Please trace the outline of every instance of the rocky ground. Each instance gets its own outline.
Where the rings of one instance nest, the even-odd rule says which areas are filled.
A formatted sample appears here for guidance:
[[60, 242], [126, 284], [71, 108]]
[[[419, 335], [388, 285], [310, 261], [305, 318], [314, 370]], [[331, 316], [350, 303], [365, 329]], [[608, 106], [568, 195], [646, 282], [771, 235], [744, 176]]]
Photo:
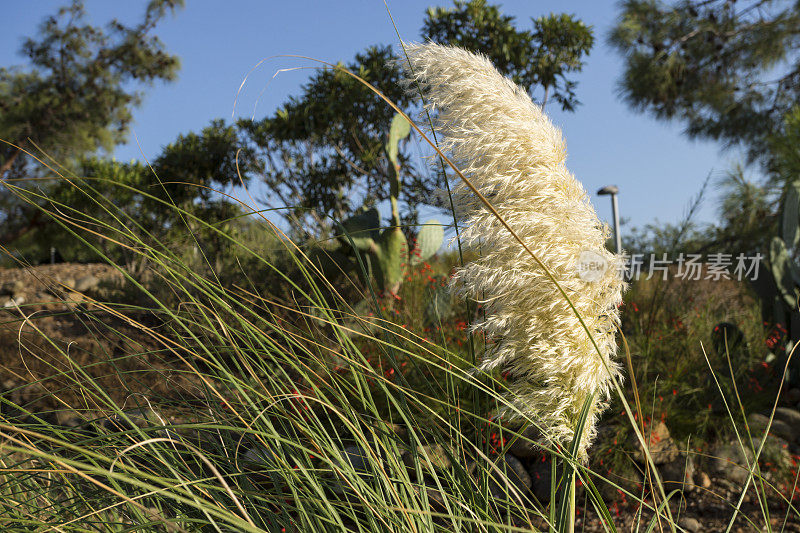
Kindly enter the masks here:
[[[174, 409], [158, 412], [130, 411], [141, 423], [169, 423], [184, 419], [193, 402], [202, 402], [202, 390], [190, 375], [175, 372], [177, 361], [173, 355], [163, 351], [140, 327], [148, 321], [146, 314], [134, 316], [135, 324], [94, 302], [123, 286], [121, 273], [106, 265], [55, 264], [24, 269], [0, 269], [0, 395], [34, 412], [47, 413], [52, 423], [71, 426], [102, 417], [109, 409], [80, 393], [80, 383], [88, 379], [73, 369], [81, 367], [121, 406], [130, 406], [142, 395], [173, 401]], [[741, 452], [737, 442], [721, 442], [704, 453], [684, 454], [671, 437], [666, 425], [659, 422], [648, 428], [650, 452], [669, 491], [679, 490], [672, 499], [671, 509], [685, 531], [724, 531], [747, 478], [746, 464], [753, 456]], [[800, 520], [796, 511], [787, 515], [787, 503], [779, 494], [799, 505], [800, 495], [787, 473], [797, 472], [800, 457], [800, 389], [785, 390], [772, 422], [760, 461], [767, 480], [774, 484], [774, 489], [767, 489], [772, 529], [800, 532]], [[509, 478], [506, 482], [543, 501], [549, 498], [550, 466], [537, 449], [519, 442], [501, 452]], [[650, 519], [631, 498], [609, 487], [601, 488], [619, 531], [635, 530], [637, 523]], [[763, 514], [752, 486], [745, 497], [733, 531], [762, 531], [750, 523], [763, 524]], [[579, 487], [577, 531], [604, 531], [597, 517], [585, 500], [585, 491]], [[425, 451], [436, 469], [449, 468], [453, 452], [434, 448]], [[749, 417], [750, 428], [760, 435], [770, 422], [769, 413], [756, 413]], [[635, 474], [634, 479], [614, 480], [632, 493], [641, 490], [643, 474]], [[364, 451], [354, 447], [343, 450], [343, 458], [355, 466]], [[634, 463], [643, 465], [642, 453], [634, 443], [627, 443]], [[263, 456], [256, 447], [245, 451], [254, 462]], [[0, 415], [9, 415], [7, 406], [0, 404]], [[491, 489], [502, 493], [502, 484]], [[136, 353], [136, 358], [124, 357]]]
[[108, 411], [108, 405], [101, 405], [81, 392], [80, 384], [92, 380], [103, 388], [117, 405], [128, 406], [145, 393], [149, 396], [180, 401], [199, 397], [201, 393], [196, 380], [184, 373], [177, 373], [175, 356], [162, 349], [144, 329], [154, 321], [148, 314], [125, 310], [128, 321], [111, 308], [105, 308], [94, 301], [105, 301], [109, 294], [118, 294], [124, 285], [122, 274], [108, 265], [63, 263], [26, 269], [0, 269], [0, 392], [16, 403], [36, 412], [52, 412], [52, 417], [73, 424], [79, 419], [93, 418]]

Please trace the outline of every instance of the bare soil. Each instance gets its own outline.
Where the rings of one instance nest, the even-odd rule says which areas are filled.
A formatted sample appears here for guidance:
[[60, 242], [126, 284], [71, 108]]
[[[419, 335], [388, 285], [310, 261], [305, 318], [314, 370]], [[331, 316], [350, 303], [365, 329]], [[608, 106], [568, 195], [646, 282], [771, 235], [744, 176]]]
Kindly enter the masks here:
[[[123, 285], [123, 275], [108, 265], [63, 263], [22, 269], [0, 269], [0, 287], [18, 282], [15, 294], [24, 296], [24, 303], [0, 309], [0, 393], [6, 392], [10, 400], [33, 412], [54, 412], [59, 420], [72, 417], [93, 419], [106, 413], [110, 407], [81, 392], [87, 387], [91, 389], [100, 388], [110, 401], [123, 409], [146, 399], [178, 403], [202, 396], [196, 376], [175, 370], [182, 366], [175, 356], [146, 331], [155, 324], [153, 317], [145, 313], [125, 309], [124, 316], [118, 311], [93, 302]], [[88, 276], [96, 277], [97, 285], [79, 294], [68, 288]]]

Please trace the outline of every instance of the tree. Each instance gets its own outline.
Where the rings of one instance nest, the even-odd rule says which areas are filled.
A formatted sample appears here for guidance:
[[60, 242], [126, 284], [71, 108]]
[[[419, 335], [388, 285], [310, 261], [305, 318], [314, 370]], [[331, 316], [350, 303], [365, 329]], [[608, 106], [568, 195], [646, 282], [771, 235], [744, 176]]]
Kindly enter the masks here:
[[[800, 165], [800, 114], [795, 110], [800, 94], [800, 3], [771, 0], [685, 0], [669, 5], [653, 0], [627, 0], [622, 6], [622, 14], [609, 39], [625, 58], [625, 71], [620, 84], [621, 93], [633, 108], [653, 113], [657, 118], [684, 122], [689, 137], [712, 139], [747, 150], [749, 163], [760, 162], [769, 175], [763, 183], [748, 183], [740, 166], [722, 180], [722, 223], [707, 232], [705, 250], [723, 250], [727, 253], [760, 253], [769, 260], [752, 286], [761, 299], [764, 323], [775, 322], [786, 334], [780, 346], [788, 353], [800, 337], [796, 307], [797, 280], [790, 273], [796, 271], [796, 239], [789, 227], [797, 224], [798, 194], [794, 185]], [[798, 367], [790, 371], [792, 384], [798, 379]]]
[[709, 231], [707, 247], [723, 245], [742, 252], [764, 251], [774, 231], [777, 209], [787, 184], [795, 180], [797, 165], [791, 170], [791, 162], [797, 158], [797, 132], [792, 130], [791, 111], [800, 96], [800, 4], [770, 0], [735, 1], [691, 0], [669, 4], [652, 0], [629, 0], [622, 4], [620, 17], [609, 41], [625, 57], [625, 70], [620, 83], [621, 94], [633, 108], [653, 113], [659, 119], [681, 121], [690, 137], [718, 140], [729, 146], [740, 146], [748, 151], [749, 161], [761, 163], [769, 178], [763, 184], [744, 180], [744, 168], [737, 167], [721, 180], [721, 224]]
[[[107, 150], [125, 140], [132, 117], [131, 110], [140, 104], [142, 96], [135, 86], [174, 79], [179, 65], [178, 58], [167, 53], [159, 39], [150, 33], [166, 14], [183, 5], [183, 0], [150, 0], [140, 23], [131, 28], [113, 19], [106, 29], [86, 24], [82, 0], [73, 0], [70, 5], [61, 9], [42, 23], [38, 39], [28, 38], [20, 50], [29, 60], [29, 67], [0, 68], [0, 139], [12, 144], [0, 143], [0, 185], [8, 185], [11, 178], [24, 179], [35, 177], [38, 168], [32, 161], [21, 156], [23, 149], [32, 150], [36, 145], [63, 164], [103, 149]], [[19, 202], [12, 190], [5, 186], [0, 189], [0, 205], [6, 208], [1, 220], [4, 229], [0, 234], [0, 245], [15, 240], [42, 223], [40, 210]]]
[[771, 156], [768, 169], [774, 177], [776, 182], [781, 185], [790, 183], [800, 178], [800, 103], [789, 110], [784, 118], [781, 128], [768, 138], [768, 151]]
[[[195, 234], [203, 234], [207, 241], [218, 238], [211, 232], [207, 232], [205, 226], [180, 213], [184, 212], [212, 224], [243, 214], [239, 207], [214, 192], [219, 189], [239, 184], [241, 179], [245, 180], [254, 167], [253, 155], [243, 144], [237, 128], [220, 120], [215, 120], [199, 133], [180, 135], [148, 164], [135, 161], [125, 163], [93, 156], [82, 158], [77, 162], [75, 175], [53, 181], [46, 189], [46, 198], [35, 190], [20, 193], [30, 204], [34, 203], [66, 220], [70, 229], [76, 230], [100, 248], [106, 256], [128, 265], [138, 258], [124, 247], [114, 246], [113, 241], [126, 242], [129, 228], [137, 225], [137, 236], [163, 242], [168, 235], [176, 238], [185, 233], [186, 225]], [[91, 251], [79, 245], [71, 246], [68, 232], [58, 224], [46, 218], [16, 246], [28, 257], [43, 257], [53, 242], [58, 242], [63, 259], [82, 261], [92, 259]], [[98, 238], [93, 232], [83, 232], [81, 228], [90, 229], [111, 239]]]
[[730, 146], [740, 146], [748, 150], [751, 160], [764, 160], [769, 136], [781, 129], [784, 116], [800, 97], [800, 8], [796, 2], [768, 0], [737, 1], [733, 0], [685, 0], [671, 4], [653, 0], [626, 0], [621, 6], [621, 14], [609, 40], [625, 59], [625, 69], [620, 84], [620, 93], [634, 109], [652, 113], [656, 118], [683, 122], [690, 137], [719, 140]]
[[[340, 70], [325, 68], [316, 73], [302, 89], [301, 95], [291, 98], [273, 115], [258, 121], [240, 121], [264, 161], [262, 177], [270, 192], [285, 209], [284, 214], [295, 230], [307, 229], [310, 223], [324, 234], [331, 226], [328, 216], [340, 220], [362, 206], [370, 207], [389, 197], [388, 183], [394, 168], [385, 156], [384, 146], [395, 111], [361, 83]], [[401, 76], [399, 69], [392, 64], [396, 58], [389, 47], [370, 47], [346, 67], [377, 87], [388, 98], [402, 107], [409, 107], [410, 99], [400, 84]], [[402, 179], [405, 204], [412, 206], [422, 203], [431, 192], [433, 184], [427, 173], [414, 167], [407, 152], [401, 151]]]
[[533, 31], [517, 30], [514, 25], [514, 17], [501, 14], [498, 6], [488, 5], [485, 0], [472, 0], [468, 2], [456, 0], [454, 8], [429, 8], [422, 32], [424, 37], [441, 44], [451, 44], [486, 55], [500, 72], [512, 78], [516, 84], [527, 87], [532, 98], [537, 87], [542, 90], [541, 105], [545, 106], [551, 96], [566, 111], [573, 111], [578, 102], [575, 92], [576, 82], [568, 79], [568, 74], [579, 72], [583, 67], [582, 57], [589, 54], [594, 41], [592, 29], [573, 16], [565, 14], [554, 14], [532, 19]]
[[722, 177], [719, 184], [721, 191], [719, 209], [720, 223], [713, 228], [713, 237], [706, 250], [724, 248], [729, 253], [744, 253], [750, 256], [768, 249], [772, 237], [777, 231], [777, 211], [780, 203], [776, 200], [780, 195], [771, 194], [770, 189], [745, 178], [745, 170], [741, 165], [737, 165]]
[[[265, 162], [261, 175], [271, 196], [264, 201], [282, 209], [282, 213], [295, 231], [327, 236], [333, 228], [330, 219], [341, 220], [390, 197], [389, 183], [394, 171], [384, 148], [394, 112], [386, 103], [357, 80], [336, 69], [322, 69], [304, 86], [300, 95], [289, 99], [275, 114], [258, 121], [241, 121], [241, 125]], [[578, 103], [574, 93], [575, 83], [567, 78], [582, 67], [581, 58], [592, 46], [591, 28], [567, 15], [553, 15], [534, 20], [534, 31], [517, 31], [512, 17], [501, 15], [499, 8], [478, 0], [467, 3], [456, 1], [454, 9], [430, 9], [422, 31], [424, 37], [456, 44], [487, 53], [500, 70], [533, 91], [538, 87], [543, 90], [543, 103], [550, 97], [561, 103], [563, 109], [572, 110]], [[432, 203], [434, 189], [442, 186], [442, 179], [415, 158], [410, 143], [404, 141], [399, 147], [401, 222], [406, 227], [417, 223], [417, 206]], [[411, 114], [412, 99], [399, 83], [402, 79], [396, 56], [389, 47], [374, 46], [357, 55], [346, 67], [374, 85], [390, 100]]]

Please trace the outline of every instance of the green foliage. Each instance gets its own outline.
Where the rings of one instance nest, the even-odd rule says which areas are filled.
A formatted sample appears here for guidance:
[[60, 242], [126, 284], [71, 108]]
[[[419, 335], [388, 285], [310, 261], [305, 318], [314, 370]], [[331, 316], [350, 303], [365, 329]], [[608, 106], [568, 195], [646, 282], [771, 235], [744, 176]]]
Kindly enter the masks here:
[[[77, 176], [72, 176], [68, 179], [55, 179], [47, 183], [45, 189], [49, 191], [47, 200], [36, 194], [36, 189], [16, 188], [14, 200], [29, 209], [37, 209], [31, 220], [33, 228], [13, 242], [12, 248], [29, 261], [36, 262], [49, 259], [49, 248], [57, 245], [59, 254], [67, 261], [83, 262], [97, 260], [96, 255], [76, 242], [68, 231], [57, 222], [58, 218], [47, 214], [73, 217], [74, 222], [91, 231], [99, 221], [121, 228], [116, 218], [108, 210], [123, 210], [130, 216], [134, 216], [142, 226], [152, 228], [147, 222], [148, 215], [152, 215], [151, 210], [146, 209], [145, 198], [137, 190], [147, 184], [147, 177], [153, 175], [147, 166], [134, 160], [128, 163], [91, 157], [80, 161]], [[98, 244], [118, 261], [125, 263], [125, 250], [119, 248], [115, 254], [108, 248], [109, 242], [102, 239]], [[40, 206], [49, 211], [43, 212], [33, 206]], [[98, 201], [105, 208], [97, 208]], [[88, 217], [83, 213], [92, 213]]]
[[166, 53], [159, 39], [148, 34], [166, 13], [182, 5], [181, 0], [154, 0], [148, 3], [144, 18], [140, 24], [129, 28], [114, 20], [108, 31], [84, 23], [85, 13], [82, 0], [73, 0], [70, 6], [59, 9], [56, 16], [48, 17], [39, 28], [40, 38], [26, 38], [21, 51], [29, 60], [30, 68], [0, 68], [0, 138], [23, 146], [29, 137], [54, 156], [93, 152], [99, 148], [109, 149], [124, 140], [132, 118], [131, 109], [141, 103], [141, 93], [131, 89], [134, 83], [151, 83], [157, 80], [169, 81], [175, 78], [179, 63], [178, 58]]
[[[764, 318], [785, 330], [788, 343], [776, 345], [776, 350], [784, 357], [800, 339], [800, 312], [798, 308], [798, 298], [800, 294], [800, 266], [797, 261], [798, 253], [798, 226], [800, 219], [800, 179], [789, 185], [785, 193], [780, 214], [780, 231], [772, 237], [768, 253], [769, 263], [768, 279], [756, 283], [756, 289], [761, 299]], [[796, 384], [800, 379], [800, 365], [794, 360], [790, 377]]]
[[[119, 270], [140, 295], [135, 304], [107, 301], [114, 313], [83, 307], [43, 314], [28, 302], [21, 317], [8, 311], [15, 375], [35, 375], [35, 383], [0, 392], [2, 434], [0, 497], [5, 529], [97, 528], [98, 524], [131, 530], [310, 531], [508, 531], [537, 530], [551, 523], [553, 531], [571, 531], [577, 503], [583, 521], [600, 515], [610, 531], [616, 521], [593, 484], [601, 482], [612, 459], [631, 453], [629, 444], [606, 437], [592, 453], [592, 468], [574, 461], [574, 452], [542, 445], [552, 463], [549, 507], [516, 481], [502, 458], [513, 438], [531, 442], [493, 415], [508, 391], [502, 376], [476, 375], [470, 353], [491, 347], [491, 339], [467, 336], [468, 322], [479, 317], [483, 309], [453, 300], [451, 320], [423, 321], [428, 294], [445, 285], [456, 253], [410, 268], [391, 308], [376, 309], [332, 290], [308, 266], [293, 243], [250, 216], [210, 223], [204, 212], [180, 212], [172, 220], [188, 219], [159, 241], [151, 240], [125, 211], [86, 189], [94, 180], [75, 180], [76, 195], [83, 191], [95, 200], [63, 220], [80, 234], [82, 222], [105, 210], [130, 224], [108, 224], [101, 218], [93, 228], [108, 239], [122, 239], [149, 267], [150, 283]], [[652, 317], [627, 316], [623, 323], [632, 349], [643, 406], [636, 421], [649, 424], [663, 415], [681, 446], [691, 436], [690, 452], [708, 436], [723, 432], [721, 421], [726, 419], [699, 346], [714, 344], [709, 325], [723, 318], [740, 326], [749, 346], [755, 346], [760, 328], [750, 305], [718, 293], [701, 301], [702, 291], [688, 282], [649, 308]], [[675, 517], [663, 506], [654, 518], [658, 476], [647, 476], [639, 487], [626, 485], [630, 505], [621, 510], [676, 530]], [[745, 409], [761, 410], [770, 398], [750, 393], [750, 364], [760, 360], [747, 350], [732, 353], [734, 376], [720, 386], [733, 406], [731, 380], [739, 384]], [[608, 418], [616, 435], [643, 436], [623, 394]], [[104, 170], [131, 184], [144, 174], [136, 163]], [[728, 364], [720, 353], [709, 354], [713, 370], [723, 376]], [[652, 286], [640, 285], [630, 295], [652, 301]], [[191, 259], [185, 246], [197, 242], [203, 256]], [[732, 283], [707, 283], [702, 290], [730, 289]], [[581, 480], [578, 498], [570, 498], [573, 478]], [[209, 234], [225, 245], [205, 246]], [[67, 414], [79, 427], [58, 423]], [[641, 312], [628, 299], [625, 313]], [[22, 332], [34, 312], [36, 327]], [[524, 460], [528, 469], [539, 463], [536, 457]], [[747, 519], [761, 526], [760, 517], [751, 512]], [[781, 516], [795, 521], [794, 507]], [[765, 510], [762, 523], [772, 524]], [[16, 349], [28, 355], [20, 362]]]
[[[357, 80], [337, 69], [324, 68], [315, 74], [303, 88], [300, 95], [291, 97], [273, 116], [239, 122], [264, 163], [258, 174], [270, 192], [271, 207], [277, 207], [296, 234], [327, 238], [335, 229], [330, 220], [343, 220], [355, 214], [363, 206], [371, 207], [393, 196], [384, 183], [398, 179], [398, 214], [403, 225], [416, 225], [418, 206], [431, 204], [432, 190], [441, 185], [440, 178], [416, 162], [408, 148], [398, 144], [397, 151], [384, 149], [385, 135], [392, 127], [394, 112], [385, 102]], [[456, 44], [486, 53], [502, 72], [533, 91], [538, 87], [543, 91], [542, 104], [552, 97], [566, 110], [572, 110], [578, 103], [570, 75], [581, 70], [582, 59], [594, 44], [591, 29], [570, 15], [552, 15], [535, 19], [531, 31], [518, 31], [513, 24], [513, 18], [501, 14], [498, 8], [481, 0], [468, 3], [457, 2], [453, 9], [436, 8], [428, 11], [422, 32], [422, 37]], [[355, 56], [354, 60], [344, 66], [373, 85], [403, 110], [411, 111], [412, 97], [400, 84], [401, 76], [396, 57], [390, 47], [373, 46]], [[393, 171], [398, 164], [404, 171], [398, 176]]]
[[800, 10], [795, 2], [751, 1], [746, 2], [693, 0], [669, 3], [653, 0], [627, 0], [621, 4], [621, 13], [609, 41], [625, 59], [625, 70], [620, 83], [621, 93], [633, 108], [650, 112], [659, 119], [675, 119], [684, 123], [688, 136], [720, 140], [730, 145], [740, 145], [748, 149], [753, 159], [763, 159], [768, 137], [779, 130], [784, 116], [800, 97], [798, 50], [800, 31]]
[[447, 284], [447, 280], [446, 276], [437, 276], [431, 278], [431, 283], [429, 299], [424, 311], [424, 325], [428, 327], [439, 327], [450, 322], [457, 310], [454, 304], [454, 298]]
[[[180, 213], [193, 213], [212, 223], [222, 223], [226, 220], [241, 215], [241, 209], [226, 199], [219, 198], [213, 191], [240, 183], [237, 165], [245, 181], [253, 164], [252, 155], [247, 149], [241, 150], [237, 130], [217, 119], [200, 132], [180, 136], [147, 165], [134, 161], [124, 163], [96, 157], [82, 158], [76, 164], [75, 172], [65, 173], [65, 178], [57, 178], [44, 182], [48, 191], [47, 200], [34, 188], [23, 188], [10, 184], [17, 202], [36, 210], [31, 230], [14, 241], [13, 248], [34, 262], [49, 257], [50, 246], [57, 246], [61, 256], [67, 261], [85, 261], [96, 260], [85, 247], [78, 245], [57, 221], [64, 216], [74, 216], [86, 231], [85, 237], [99, 246], [105, 254], [126, 265], [133, 257], [130, 251], [107, 240], [98, 239], [91, 234], [92, 228], [101, 222], [124, 234], [128, 225], [134, 224], [154, 240], [162, 239], [171, 232], [182, 231], [188, 223], [190, 230], [197, 231], [201, 229]], [[34, 205], [42, 205], [50, 217], [45, 216]]]
[[[369, 207], [389, 198], [389, 191], [385, 184], [395, 176], [394, 164], [390, 161], [385, 146], [395, 113], [389, 106], [360, 82], [339, 70], [326, 68], [317, 72], [303, 88], [301, 95], [292, 97], [273, 115], [258, 121], [244, 121], [240, 123], [264, 163], [259, 174], [283, 215], [298, 233], [310, 231], [326, 237], [334, 229], [329, 219], [342, 220], [355, 213], [362, 204]], [[402, 107], [410, 105], [410, 98], [400, 85], [400, 71], [390, 63], [396, 58], [389, 47], [370, 47], [345, 67], [375, 86], [388, 98]], [[434, 187], [434, 177], [412, 165], [410, 155], [400, 147], [396, 152], [397, 161], [403, 168], [401, 201], [409, 207], [425, 203]]]
[[527, 88], [533, 97], [536, 88], [541, 88], [543, 92], [540, 102], [544, 107], [550, 97], [557, 101], [565, 111], [572, 111], [579, 103], [575, 94], [576, 83], [567, 76], [581, 71], [583, 64], [582, 59], [591, 50], [594, 40], [591, 28], [570, 14], [553, 14], [532, 19], [533, 30], [516, 30], [514, 17], [501, 14], [499, 6], [491, 5], [484, 0], [456, 1], [453, 8], [429, 8], [422, 31], [423, 37], [438, 43], [455, 45], [486, 55], [501, 73], [511, 77], [515, 83]]
[[732, 252], [739, 252], [751, 255], [768, 250], [771, 235], [776, 233], [778, 215], [776, 213], [778, 207], [769, 188], [745, 178], [744, 169], [739, 164], [722, 177], [719, 183], [721, 198], [718, 211], [720, 222], [714, 229], [712, 237], [715, 246], [719, 249], [723, 248]]
[[[182, 0], [151, 0], [147, 5], [143, 19], [139, 24], [129, 27], [113, 20], [108, 30], [86, 24], [83, 1], [75, 0], [42, 22], [38, 39], [28, 38], [21, 48], [29, 63], [26, 67], [0, 68], [0, 139], [28, 150], [34, 150], [34, 144], [63, 163], [102, 149], [108, 149], [125, 140], [132, 119], [131, 110], [141, 103], [141, 93], [136, 90], [137, 85], [174, 80], [179, 64], [178, 58], [165, 52], [163, 44], [150, 33], [166, 13], [183, 5]], [[36, 227], [39, 220], [38, 211], [23, 203], [0, 181], [0, 202], [5, 208], [0, 243], [8, 243]], [[35, 163], [21, 155], [21, 149], [0, 142], [0, 180], [36, 177], [42, 172]]]
[[152, 163], [154, 171], [161, 183], [157, 185], [175, 203], [182, 206], [200, 200], [204, 201], [209, 199], [213, 192], [209, 187], [228, 187], [246, 183], [250, 176], [250, 172], [256, 165], [254, 154], [245, 146], [238, 130], [234, 126], [225, 124], [223, 120], [217, 119], [199, 133], [192, 132], [180, 136], [172, 143], [168, 144]]
[[410, 135], [410, 123], [400, 114], [396, 114], [392, 119], [386, 143], [384, 147], [393, 169], [390, 181], [390, 189], [389, 196], [391, 207], [390, 225], [381, 231], [379, 213], [377, 209], [363, 206], [361, 212], [343, 221], [338, 236], [340, 247], [331, 251], [316, 254], [318, 264], [327, 272], [331, 272], [330, 265], [326, 266], [327, 261], [336, 261], [330, 252], [335, 252], [338, 257], [343, 259], [338, 266], [340, 271], [345, 271], [354, 266], [359, 266], [357, 262], [349, 258], [349, 251], [367, 253], [369, 258], [367, 265], [372, 272], [365, 272], [359, 267], [360, 274], [374, 274], [380, 293], [396, 295], [407, 266], [419, 262], [421, 257], [428, 258], [437, 252], [441, 246], [444, 234], [441, 225], [435, 220], [427, 221], [421, 230], [417, 248], [410, 249], [405, 233], [402, 231], [398, 205], [399, 196], [402, 189], [402, 167], [398, 157], [400, 142]]
[[720, 197], [717, 213], [720, 222], [716, 224], [699, 224], [693, 220], [703, 202], [711, 175], [707, 178], [698, 194], [689, 202], [682, 220], [678, 224], [656, 222], [623, 231], [623, 248], [631, 253], [656, 254], [666, 253], [673, 257], [680, 253], [712, 253], [720, 249], [737, 256], [740, 252], [749, 256], [768, 250], [771, 237], [776, 231], [776, 202], [769, 188], [747, 179], [743, 166], [737, 165], [716, 181]]
[[[710, 371], [716, 373], [728, 403], [734, 403], [734, 381], [741, 394], [748, 413], [765, 409], [775, 398], [769, 394], [756, 394], [768, 390], [772, 392], [779, 382], [783, 367], [777, 362], [765, 363], [767, 348], [765, 344], [766, 330], [762, 327], [759, 305], [746, 285], [732, 280], [684, 280], [673, 277], [665, 280], [656, 275], [649, 280], [641, 278], [633, 284], [626, 295], [622, 318], [623, 330], [646, 420], [664, 420], [675, 438], [682, 440], [692, 436], [692, 447], [728, 438], [729, 428], [719, 422], [725, 415], [725, 406]], [[723, 335], [728, 335], [726, 351]], [[634, 382], [628, 378], [628, 387], [632, 387]]]
[[800, 105], [795, 105], [785, 116], [780, 128], [771, 135], [768, 142], [769, 153], [770, 157], [768, 167], [773, 185], [782, 188], [796, 180], [800, 173]]
[[[764, 320], [783, 332], [772, 348], [783, 358], [800, 339], [800, 313], [798, 309], [798, 297], [800, 293], [800, 178], [800, 107], [795, 106], [786, 115], [780, 128], [768, 136], [767, 145], [769, 151], [767, 168], [770, 173], [768, 182], [761, 188], [754, 188], [750, 198], [760, 197], [758, 203], [763, 207], [755, 213], [749, 213], [749, 219], [742, 216], [740, 220], [753, 220], [747, 225], [758, 236], [757, 228], [761, 227], [760, 240], [767, 241], [760, 249], [769, 259], [768, 270], [764, 279], [757, 280], [754, 286], [761, 300]], [[800, 365], [795, 362], [790, 376], [793, 382], [800, 382]], [[780, 193], [772, 195], [780, 201], [769, 200], [771, 190], [779, 189]], [[728, 225], [734, 227], [737, 212], [733, 212]], [[737, 203], [735, 197], [730, 203]], [[776, 208], [770, 204], [778, 204]]]

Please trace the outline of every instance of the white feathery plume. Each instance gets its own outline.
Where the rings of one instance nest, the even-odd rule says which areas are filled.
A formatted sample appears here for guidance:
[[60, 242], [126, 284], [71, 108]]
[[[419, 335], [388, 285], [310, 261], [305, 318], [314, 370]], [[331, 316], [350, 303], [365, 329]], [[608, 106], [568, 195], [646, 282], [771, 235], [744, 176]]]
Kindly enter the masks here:
[[[494, 342], [487, 350], [478, 368], [485, 370], [500, 368], [509, 373], [510, 405], [499, 414], [513, 418], [523, 415], [545, 431], [544, 440], [569, 445], [586, 398], [594, 393], [594, 402], [578, 448], [581, 459], [594, 436], [596, 420], [607, 404], [611, 386], [611, 374], [618, 375], [615, 333], [619, 319], [618, 308], [625, 285], [619, 274], [621, 258], [604, 247], [610, 230], [599, 220], [583, 187], [565, 167], [566, 147], [561, 134], [524, 90], [502, 76], [485, 57], [454, 47], [432, 44], [405, 44], [408, 61], [401, 60], [409, 91], [422, 91], [440, 142], [440, 147], [532, 251], [566, 293], [595, 340], [598, 350], [552, 279], [462, 180], [453, 186], [452, 195], [459, 222], [463, 225], [462, 242], [467, 246], [480, 246], [481, 257], [457, 270], [451, 288], [462, 295], [486, 303], [486, 317], [479, 325]], [[588, 281], [579, 276], [576, 262], [583, 251], [608, 266], [599, 279]]]

